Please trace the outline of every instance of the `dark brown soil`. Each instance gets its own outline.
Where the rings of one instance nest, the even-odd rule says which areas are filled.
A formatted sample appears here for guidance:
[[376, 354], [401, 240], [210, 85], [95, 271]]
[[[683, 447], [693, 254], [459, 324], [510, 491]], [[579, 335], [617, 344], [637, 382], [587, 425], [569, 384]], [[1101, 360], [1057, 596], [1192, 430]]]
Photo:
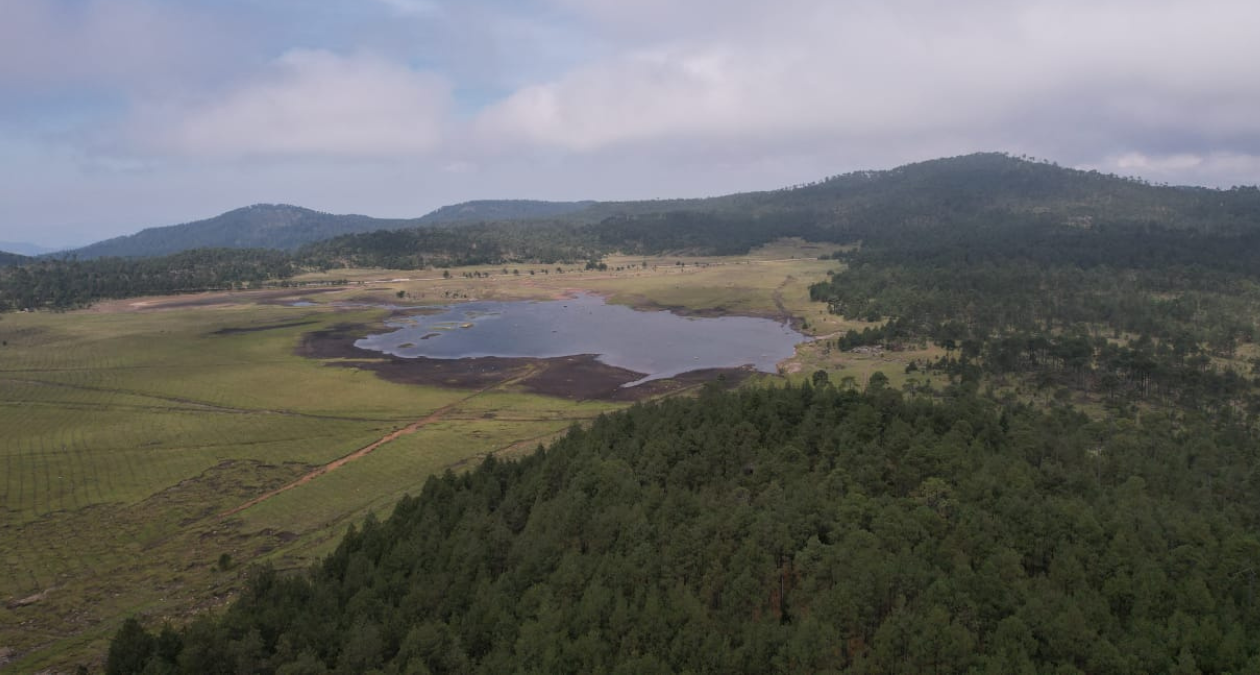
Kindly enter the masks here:
[[485, 357], [462, 359], [401, 358], [355, 347], [353, 342], [370, 332], [370, 327], [360, 324], [339, 324], [329, 329], [306, 333], [296, 350], [297, 355], [318, 359], [328, 359], [330, 366], [351, 367], [374, 372], [387, 381], [464, 389], [482, 389], [498, 383], [512, 381], [514, 386], [528, 392], [577, 400], [601, 400], [634, 401], [663, 395], [708, 382], [721, 380], [733, 387], [753, 372], [744, 368], [698, 370], [670, 379], [656, 380], [632, 387], [621, 386], [641, 378], [643, 374], [602, 363], [593, 355], [579, 355], [545, 359]]
[[324, 330], [314, 331], [303, 334], [302, 339], [295, 351], [296, 355], [318, 359], [363, 358], [378, 358], [381, 354], [356, 348], [353, 343], [370, 332], [371, 328], [364, 324], [341, 323]]

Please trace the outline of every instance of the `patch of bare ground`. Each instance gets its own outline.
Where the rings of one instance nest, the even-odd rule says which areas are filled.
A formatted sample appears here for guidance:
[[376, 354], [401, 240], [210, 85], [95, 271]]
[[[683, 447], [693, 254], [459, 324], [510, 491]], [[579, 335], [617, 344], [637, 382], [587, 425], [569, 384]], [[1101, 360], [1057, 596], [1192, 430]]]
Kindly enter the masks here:
[[167, 310], [234, 305], [248, 303], [271, 304], [283, 304], [310, 296], [345, 290], [340, 286], [329, 287], [268, 289], [240, 291], [216, 291], [187, 294], [180, 294], [101, 301], [87, 311], [106, 313]]

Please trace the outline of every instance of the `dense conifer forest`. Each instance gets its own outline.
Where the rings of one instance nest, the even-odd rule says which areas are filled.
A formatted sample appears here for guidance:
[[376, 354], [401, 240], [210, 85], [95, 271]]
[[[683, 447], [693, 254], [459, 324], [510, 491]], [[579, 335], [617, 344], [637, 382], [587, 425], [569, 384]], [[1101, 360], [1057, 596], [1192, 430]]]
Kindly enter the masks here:
[[382, 522], [369, 519], [308, 573], [289, 576], [257, 568], [241, 598], [224, 613], [154, 635], [130, 621], [112, 643], [108, 671], [215, 673], [663, 672], [1042, 673], [1254, 672], [1260, 668], [1260, 614], [1254, 579], [1260, 559], [1260, 502], [1254, 432], [1229, 420], [1151, 413], [1138, 420], [1093, 420], [1067, 407], [998, 406], [957, 385], [938, 397], [907, 396], [875, 378], [865, 392], [840, 390], [820, 379], [819, 385], [720, 393], [650, 404], [611, 414], [518, 462], [489, 461], [470, 473], [433, 478]]
[[1260, 413], [1260, 398], [1252, 391], [1258, 364], [1240, 370], [1235, 361], [1240, 347], [1260, 340], [1260, 215], [1250, 229], [1233, 222], [1204, 222], [1192, 229], [1130, 221], [1101, 221], [1085, 227], [1045, 217], [1000, 215], [906, 233], [887, 231], [867, 237], [857, 251], [837, 252], [847, 269], [811, 289], [812, 297], [851, 319], [890, 320], [879, 328], [851, 332], [835, 342], [840, 350], [871, 343], [894, 350], [905, 344], [930, 340], [947, 349], [947, 356], [922, 367], [973, 380], [986, 376], [1024, 376], [1042, 390], [1066, 387], [1100, 393], [1111, 403], [1153, 402], [1254, 416]]
[[147, 258], [103, 258], [91, 260], [37, 258], [26, 264], [0, 269], [0, 311], [30, 309], [69, 309], [86, 306], [97, 300], [147, 295], [261, 287], [264, 282], [284, 280], [294, 275], [296, 268], [290, 256], [282, 252], [262, 249], [197, 249], [167, 256]]

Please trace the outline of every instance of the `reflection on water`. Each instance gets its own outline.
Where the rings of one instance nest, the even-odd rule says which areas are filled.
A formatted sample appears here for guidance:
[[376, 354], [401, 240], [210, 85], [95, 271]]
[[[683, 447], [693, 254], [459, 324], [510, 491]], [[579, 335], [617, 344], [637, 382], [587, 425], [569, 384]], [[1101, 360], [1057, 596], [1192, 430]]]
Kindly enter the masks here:
[[766, 319], [746, 317], [697, 318], [680, 316], [664, 311], [642, 312], [623, 306], [606, 304], [601, 297], [587, 294], [564, 300], [539, 302], [476, 302], [453, 305], [429, 316], [409, 317], [388, 324], [398, 330], [357, 340], [358, 347], [405, 357], [425, 357], [447, 359], [491, 356], [548, 358], [584, 354], [595, 354], [604, 363], [642, 373], [646, 376], [630, 385], [673, 376], [693, 370], [749, 365], [766, 372], [774, 372], [776, 363], [793, 355], [795, 345], [808, 339], [785, 324]]

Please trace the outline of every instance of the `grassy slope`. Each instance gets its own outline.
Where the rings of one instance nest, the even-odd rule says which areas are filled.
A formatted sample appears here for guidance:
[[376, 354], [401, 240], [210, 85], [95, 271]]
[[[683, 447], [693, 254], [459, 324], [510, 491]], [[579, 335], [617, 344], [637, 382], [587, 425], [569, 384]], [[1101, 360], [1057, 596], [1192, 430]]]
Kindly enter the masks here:
[[[176, 615], [234, 587], [237, 575], [211, 569], [224, 551], [241, 561], [303, 549], [328, 538], [344, 520], [387, 505], [434, 470], [563, 429], [570, 418], [590, 416], [607, 407], [560, 402], [521, 421], [488, 420], [470, 413], [385, 448], [341, 470], [223, 522], [215, 516], [463, 397], [469, 393], [393, 384], [351, 369], [333, 368], [291, 354], [300, 332], [342, 321], [377, 320], [379, 312], [314, 312], [273, 306], [144, 313], [15, 314], [0, 321], [0, 440], [1, 485], [0, 528], [0, 645], [31, 654], [18, 668], [72, 662], [98, 649], [121, 615], [143, 610], [154, 616]], [[213, 335], [219, 328], [286, 323], [299, 317], [314, 324], [252, 333]], [[27, 607], [12, 605], [49, 591]], [[282, 563], [303, 564], [302, 554]]]
[[[215, 605], [234, 591], [245, 563], [268, 558], [283, 567], [301, 566], [328, 550], [347, 525], [371, 511], [383, 511], [434, 472], [467, 466], [489, 453], [527, 452], [571, 424], [615, 406], [603, 403], [579, 403], [496, 389], [480, 393], [393, 384], [354, 369], [334, 368], [292, 354], [301, 333], [344, 322], [371, 323], [384, 316], [381, 311], [243, 304], [239, 294], [228, 305], [136, 312], [134, 300], [109, 303], [95, 310], [62, 314], [14, 314], [0, 323], [0, 447], [0, 644], [25, 655], [13, 667], [23, 670], [88, 662], [97, 656], [123, 616], [140, 612], [156, 622]], [[437, 274], [364, 270], [350, 275], [361, 280], [388, 280], [410, 275], [423, 281], [366, 284], [316, 298], [321, 303], [353, 299], [397, 300], [397, 291], [427, 302], [453, 295], [481, 298], [544, 297], [578, 289], [594, 290], [630, 304], [777, 315], [776, 297], [794, 315], [811, 310], [806, 287], [835, 265], [815, 258], [824, 250], [789, 242], [737, 259], [660, 259], [609, 260], [613, 267], [636, 265], [635, 271], [586, 272], [572, 267], [563, 274], [503, 275], [501, 268], [477, 268], [491, 278], [465, 279], [458, 269], [448, 281]], [[225, 519], [216, 516], [458, 400], [441, 419], [335, 471]], [[254, 328], [299, 323], [303, 325], [217, 335], [222, 328]], [[815, 330], [829, 332], [840, 318], [820, 315]], [[215, 569], [222, 552], [237, 562], [228, 572]]]

